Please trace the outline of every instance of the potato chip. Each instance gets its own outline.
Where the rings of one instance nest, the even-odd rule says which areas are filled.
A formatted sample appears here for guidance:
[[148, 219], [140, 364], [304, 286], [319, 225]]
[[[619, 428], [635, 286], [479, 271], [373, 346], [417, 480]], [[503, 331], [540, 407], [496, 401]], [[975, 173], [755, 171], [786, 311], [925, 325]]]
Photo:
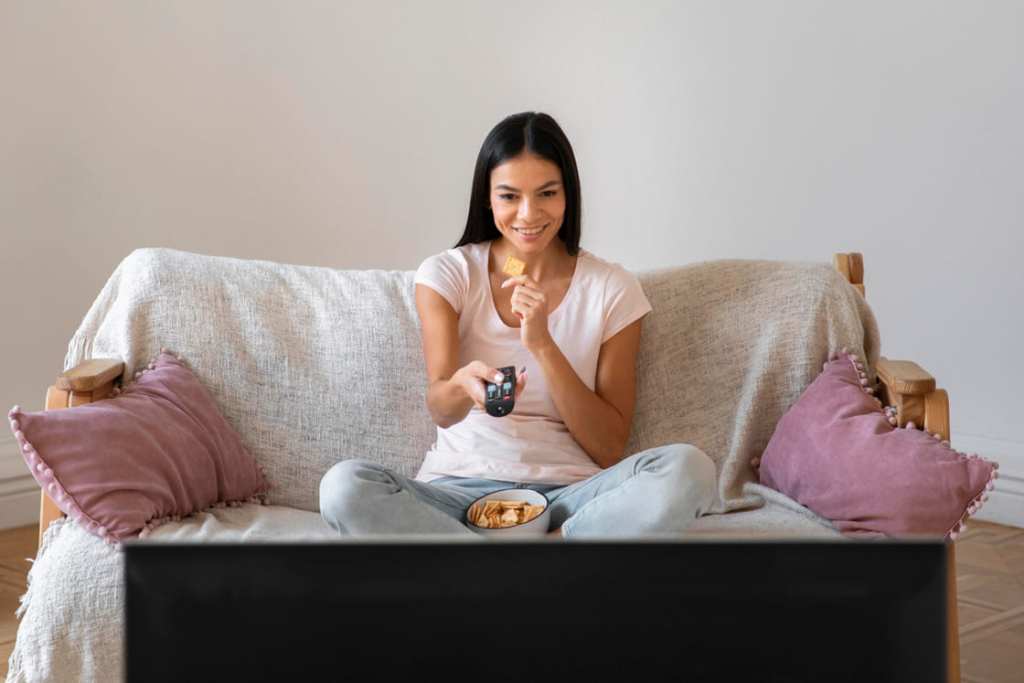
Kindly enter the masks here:
[[510, 255], [507, 258], [503, 267], [503, 272], [509, 275], [515, 276], [520, 275], [524, 272], [525, 266], [524, 262]]

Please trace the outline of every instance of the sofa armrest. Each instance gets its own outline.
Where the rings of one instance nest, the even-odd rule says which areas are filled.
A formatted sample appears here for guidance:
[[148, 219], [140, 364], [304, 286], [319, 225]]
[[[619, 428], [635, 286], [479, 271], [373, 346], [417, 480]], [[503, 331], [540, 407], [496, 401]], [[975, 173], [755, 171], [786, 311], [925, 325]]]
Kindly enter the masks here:
[[[942, 389], [937, 389], [935, 379], [926, 371], [914, 362], [893, 360], [881, 357], [875, 368], [882, 387], [878, 395], [883, 402], [897, 409], [897, 425], [902, 428], [911, 423], [915, 428], [921, 428], [931, 434], [939, 434], [943, 440], [950, 440], [949, 404], [947, 392]], [[864, 283], [864, 264], [862, 254], [857, 252], [845, 252], [833, 254], [833, 265], [861, 295], [865, 294]]]
[[[928, 433], [940, 435], [942, 439], [948, 442], [950, 438], [949, 405], [947, 391], [936, 388], [935, 378], [913, 361], [896, 361], [881, 357], [875, 367], [880, 383], [879, 399], [897, 408], [897, 426], [902, 427], [909, 425], [915, 428], [922, 428]], [[947, 572], [946, 582], [947, 604], [947, 682], [956, 683], [960, 681], [960, 662], [958, 600], [957, 593], [955, 544], [951, 541], [947, 546], [946, 560]]]
[[949, 441], [950, 437], [949, 405], [947, 392], [943, 389], [937, 389], [935, 379], [926, 371], [918, 365], [910, 361], [896, 361], [882, 357], [878, 362], [875, 368], [882, 386], [881, 400], [897, 408], [897, 426], [904, 427], [910, 422], [916, 427], [921, 427], [930, 434], [939, 434], [943, 440]]
[[[897, 423], [900, 428], [910, 424], [915, 428], [922, 428], [932, 434], [939, 434], [947, 443], [950, 438], [949, 405], [946, 390], [936, 388], [935, 379], [926, 371], [912, 361], [895, 361], [882, 357], [875, 367], [880, 383], [879, 399], [897, 408]], [[946, 579], [947, 599], [947, 682], [956, 683], [960, 682], [960, 650], [959, 641], [955, 543], [947, 543], [947, 575]], [[834, 266], [859, 293], [865, 296], [863, 254], [853, 253], [835, 253], [833, 259]]]
[[898, 394], [909, 395], [924, 395], [935, 390], [936, 385], [933, 376], [912, 361], [900, 361], [892, 360], [882, 357], [876, 367], [880, 380], [890, 389]]
[[75, 367], [60, 374], [57, 378], [54, 386], [61, 390], [81, 393], [92, 392], [114, 382], [124, 373], [124, 363], [116, 359], [105, 359], [101, 358], [85, 360]]

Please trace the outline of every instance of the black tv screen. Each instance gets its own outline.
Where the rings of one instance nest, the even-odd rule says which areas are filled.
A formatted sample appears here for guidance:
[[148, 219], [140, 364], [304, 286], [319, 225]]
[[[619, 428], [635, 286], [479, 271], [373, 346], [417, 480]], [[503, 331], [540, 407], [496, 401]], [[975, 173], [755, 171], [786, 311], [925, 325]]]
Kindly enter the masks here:
[[946, 681], [946, 554], [942, 541], [720, 541], [552, 542], [545, 539], [474, 543], [415, 540], [343, 540], [336, 543], [179, 543], [142, 541], [125, 543], [125, 674], [128, 681], [300, 680], [324, 675], [333, 680], [394, 680], [437, 676], [443, 680], [526, 680], [723, 681]]

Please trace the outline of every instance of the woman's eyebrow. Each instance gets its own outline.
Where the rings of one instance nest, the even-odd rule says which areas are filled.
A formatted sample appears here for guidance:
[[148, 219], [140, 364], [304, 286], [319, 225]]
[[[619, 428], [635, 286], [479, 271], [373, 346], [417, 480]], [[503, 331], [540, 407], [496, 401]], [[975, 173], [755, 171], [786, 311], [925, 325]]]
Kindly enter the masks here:
[[[542, 190], [550, 186], [562, 184], [558, 181], [552, 180], [539, 187], [538, 190]], [[506, 189], [518, 192], [518, 188], [503, 184], [500, 184], [495, 187], [495, 189]]]

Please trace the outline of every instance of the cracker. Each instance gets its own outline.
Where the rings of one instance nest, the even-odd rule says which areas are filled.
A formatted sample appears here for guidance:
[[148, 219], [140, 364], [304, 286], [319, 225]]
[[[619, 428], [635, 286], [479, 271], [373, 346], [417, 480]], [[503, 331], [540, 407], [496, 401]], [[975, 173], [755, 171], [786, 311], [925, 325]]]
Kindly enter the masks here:
[[483, 528], [503, 528], [523, 524], [530, 521], [544, 512], [544, 505], [534, 505], [525, 501], [505, 500], [492, 500], [474, 503], [470, 508], [468, 516], [469, 520], [477, 526]]
[[510, 255], [507, 258], [503, 267], [503, 272], [509, 275], [516, 276], [520, 275], [524, 272], [525, 266], [524, 262]]

